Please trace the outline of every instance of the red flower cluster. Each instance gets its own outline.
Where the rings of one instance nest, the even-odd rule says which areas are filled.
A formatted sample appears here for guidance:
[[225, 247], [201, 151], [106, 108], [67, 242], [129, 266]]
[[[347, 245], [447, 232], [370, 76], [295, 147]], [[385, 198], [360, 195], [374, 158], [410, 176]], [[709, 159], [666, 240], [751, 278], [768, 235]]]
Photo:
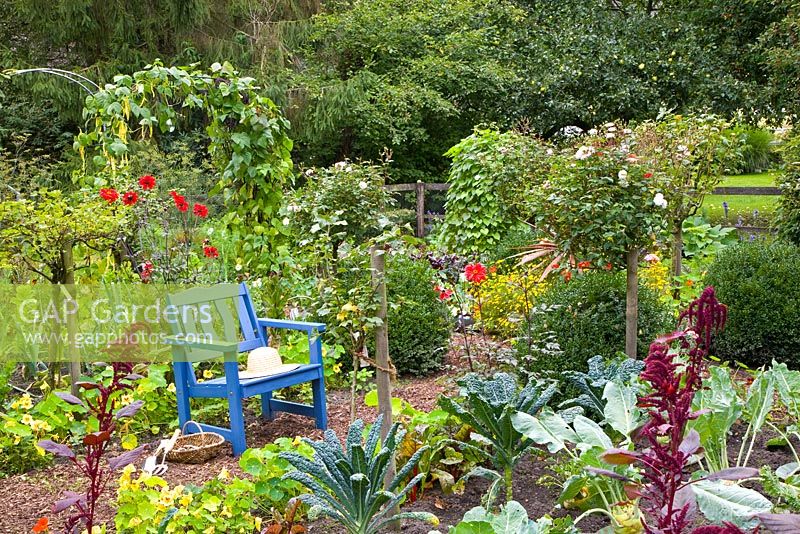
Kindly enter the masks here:
[[170, 194], [174, 201], [176, 208], [181, 212], [186, 212], [189, 208], [189, 204], [186, 200], [185, 196], [179, 194], [174, 190], [170, 192]]
[[[101, 198], [111, 204], [117, 201], [120, 197], [119, 193], [113, 188], [101, 188], [99, 194]], [[138, 185], [145, 191], [153, 189], [156, 185], [156, 181], [154, 177], [150, 175], [145, 175], [139, 178]], [[138, 194], [134, 191], [128, 191], [122, 195], [122, 203], [127, 206], [134, 206], [139, 200]]]
[[127, 206], [131, 206], [135, 205], [138, 200], [138, 194], [133, 191], [128, 191], [122, 195], [122, 203]]
[[475, 284], [479, 284], [486, 280], [487, 276], [487, 272], [486, 268], [482, 263], [477, 262], [475, 263], [466, 265], [465, 270], [465, 276], [467, 280], [471, 283]]
[[591, 268], [591, 262], [589, 261], [580, 261], [582, 262], [578, 262], [577, 267], [580, 269], [587, 269]]
[[145, 175], [140, 177], [138, 183], [141, 188], [146, 191], [155, 188], [156, 184], [155, 178], [151, 175]]
[[208, 209], [205, 205], [197, 203], [195, 203], [193, 209], [193, 214], [198, 217], [203, 218], [207, 217], [208, 213]]
[[439, 293], [438, 297], [440, 301], [443, 301], [448, 300], [452, 297], [453, 293], [453, 290], [440, 287], [441, 286], [435, 286], [434, 290]]
[[145, 261], [140, 267], [140, 276], [143, 282], [148, 283], [151, 279], [153, 271], [153, 264], [149, 261]]
[[207, 245], [203, 247], [203, 251], [204, 255], [208, 258], [215, 259], [219, 257], [219, 253], [217, 248], [213, 246]]
[[648, 172], [643, 175], [645, 179], [646, 178], [650, 178], [654, 175], [652, 173]]
[[99, 192], [100, 197], [104, 200], [111, 204], [115, 202], [119, 197], [119, 193], [115, 189], [111, 188], [101, 188]]

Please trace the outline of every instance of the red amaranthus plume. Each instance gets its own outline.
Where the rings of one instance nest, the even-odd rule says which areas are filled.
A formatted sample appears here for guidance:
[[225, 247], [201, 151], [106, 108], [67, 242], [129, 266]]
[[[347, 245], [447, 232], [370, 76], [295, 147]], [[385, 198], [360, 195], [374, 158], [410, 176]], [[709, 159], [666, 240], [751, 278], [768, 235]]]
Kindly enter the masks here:
[[[639, 406], [648, 410], [649, 419], [640, 432], [648, 447], [641, 452], [620, 455], [613, 450], [603, 454], [606, 461], [614, 464], [619, 456], [626, 464], [636, 460], [642, 465], [644, 482], [640, 490], [640, 506], [646, 518], [644, 530], [650, 534], [680, 534], [690, 531], [696, 507], [686, 470], [691, 456], [700, 451], [700, 437], [696, 430], [686, 432], [687, 422], [700, 415], [692, 411], [692, 402], [696, 392], [701, 388], [704, 362], [713, 341], [713, 335], [723, 328], [727, 314], [725, 306], [717, 301], [713, 288], [709, 288], [680, 315], [678, 331], [657, 339], [650, 347], [641, 379], [650, 385], [650, 393], [639, 398]], [[677, 354], [684, 354], [689, 361], [676, 359]], [[723, 527], [716, 527], [715, 532], [731, 532]]]

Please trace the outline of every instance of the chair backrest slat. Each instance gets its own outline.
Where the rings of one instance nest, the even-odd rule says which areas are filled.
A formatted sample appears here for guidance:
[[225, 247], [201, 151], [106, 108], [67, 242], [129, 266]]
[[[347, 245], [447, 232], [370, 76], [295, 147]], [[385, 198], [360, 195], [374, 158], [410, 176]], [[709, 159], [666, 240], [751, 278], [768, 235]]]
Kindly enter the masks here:
[[[245, 352], [266, 345], [266, 338], [259, 328], [250, 295], [244, 283], [239, 284], [222, 284], [211, 287], [194, 288], [168, 297], [166, 302], [178, 308], [178, 324], [173, 323], [173, 333], [177, 335], [202, 335], [205, 340], [230, 342], [235, 341], [239, 343], [239, 352]], [[221, 357], [221, 353], [200, 349], [190, 349], [188, 356], [191, 361], [196, 361]]]

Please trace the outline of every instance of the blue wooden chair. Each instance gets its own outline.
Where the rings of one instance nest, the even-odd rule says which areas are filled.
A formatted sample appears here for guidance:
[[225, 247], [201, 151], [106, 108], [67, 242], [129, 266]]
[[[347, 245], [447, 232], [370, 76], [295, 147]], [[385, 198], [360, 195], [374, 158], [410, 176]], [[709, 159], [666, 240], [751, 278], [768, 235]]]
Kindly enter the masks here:
[[[172, 346], [173, 364], [180, 426], [190, 419], [190, 398], [228, 398], [231, 429], [200, 423], [202, 430], [217, 432], [232, 444], [234, 456], [238, 456], [247, 448], [242, 403], [245, 398], [260, 395], [262, 416], [271, 421], [275, 412], [282, 411], [315, 418], [317, 429], [327, 429], [327, 417], [321, 342], [319, 335], [325, 328], [325, 324], [285, 320], [256, 318], [252, 301], [246, 284], [222, 284], [209, 288], [195, 288], [167, 297], [167, 304], [178, 309], [170, 318], [174, 335], [167, 340]], [[268, 345], [267, 327], [303, 331], [308, 337], [310, 358], [308, 363], [288, 372], [270, 376], [240, 380], [238, 369], [238, 354]], [[272, 391], [311, 381], [313, 396], [313, 405], [300, 404], [272, 398]], [[198, 382], [195, 376], [194, 363], [220, 357], [224, 359], [224, 377]], [[195, 431], [190, 424], [186, 431]]]

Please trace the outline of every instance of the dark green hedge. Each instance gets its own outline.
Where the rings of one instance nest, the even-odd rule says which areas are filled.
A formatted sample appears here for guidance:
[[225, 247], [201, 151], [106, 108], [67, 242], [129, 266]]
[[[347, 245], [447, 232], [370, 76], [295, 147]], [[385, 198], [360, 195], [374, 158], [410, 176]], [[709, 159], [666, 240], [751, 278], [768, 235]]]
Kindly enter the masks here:
[[434, 290], [432, 270], [426, 261], [413, 260], [402, 256], [390, 257], [387, 263], [387, 283], [388, 297], [391, 304], [388, 315], [389, 353], [392, 361], [400, 374], [425, 375], [440, 368], [448, 347], [450, 332], [449, 314], [446, 305], [438, 299], [438, 293]]
[[[597, 354], [608, 359], [625, 350], [625, 338], [626, 281], [624, 272], [613, 273], [598, 271], [574, 277], [568, 282], [558, 279], [538, 300], [537, 305], [548, 307], [550, 311], [534, 314], [530, 325], [531, 339], [542, 340], [552, 333], [562, 352], [558, 354], [538, 354], [526, 355], [528, 330], [524, 325], [521, 333], [523, 337], [518, 344], [519, 353], [527, 371], [541, 373], [558, 373], [569, 370], [585, 370], [587, 360]], [[668, 308], [660, 302], [656, 292], [640, 284], [639, 293], [639, 336], [638, 353], [641, 358], [646, 356], [649, 345], [656, 336], [672, 328], [674, 320]]]
[[794, 368], [800, 368], [800, 247], [780, 242], [745, 242], [725, 249], [720, 252], [708, 271], [704, 282], [715, 287], [718, 299], [728, 306], [728, 321], [724, 331], [716, 339], [716, 352], [718, 357], [728, 360], [735, 360], [752, 367], [768, 365], [773, 358]]

